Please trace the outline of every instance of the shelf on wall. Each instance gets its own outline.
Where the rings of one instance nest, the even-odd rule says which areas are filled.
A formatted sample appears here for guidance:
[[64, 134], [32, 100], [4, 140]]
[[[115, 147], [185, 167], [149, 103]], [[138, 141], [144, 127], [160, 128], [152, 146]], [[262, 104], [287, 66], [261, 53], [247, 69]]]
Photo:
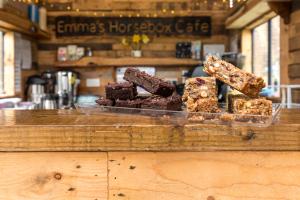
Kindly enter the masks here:
[[265, 1], [259, 0], [250, 0], [252, 1], [247, 1], [245, 2], [240, 6], [236, 9], [235, 8], [234, 13], [231, 13], [229, 17], [227, 19], [225, 23], [227, 29], [240, 29], [250, 24], [256, 20], [258, 20], [264, 15], [272, 13], [272, 12], [268, 4], [268, 1], [264, 0]]
[[22, 33], [27, 35], [33, 38], [40, 39], [49, 39], [50, 37], [50, 33], [46, 31], [41, 30], [37, 25], [33, 23], [28, 19], [11, 13], [2, 9], [0, 9], [0, 28], [2, 28], [13, 31]]
[[202, 63], [201, 62], [201, 61], [190, 59], [179, 59], [170, 57], [166, 58], [153, 58], [145, 57], [139, 58], [127, 57], [117, 58], [97, 57], [85, 57], [77, 61], [73, 61], [57, 62], [53, 65], [56, 67], [87, 67], [108, 66], [196, 66]]

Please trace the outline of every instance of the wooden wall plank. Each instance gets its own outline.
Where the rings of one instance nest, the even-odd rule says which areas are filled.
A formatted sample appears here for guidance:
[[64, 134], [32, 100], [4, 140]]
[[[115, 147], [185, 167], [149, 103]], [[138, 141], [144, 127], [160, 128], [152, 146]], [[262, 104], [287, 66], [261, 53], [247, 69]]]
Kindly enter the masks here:
[[296, 23], [300, 22], [300, 10], [296, 11], [292, 13], [291, 14], [291, 20], [290, 18], [291, 23]]
[[211, 200], [216, 200], [220, 199], [225, 200], [256, 200], [260, 199], [264, 200], [271, 199], [295, 199], [299, 198], [300, 188], [299, 182], [300, 176], [300, 152], [222, 152], [180, 153], [176, 153], [109, 153], [109, 200], [120, 200], [124, 199], [137, 200], [155, 200], [159, 199], [186, 200], [196, 199]]
[[73, 9], [80, 8], [80, 10], [84, 11], [87, 10], [111, 10], [112, 2], [111, 0], [101, 0], [101, 3], [99, 3], [99, 0], [75, 0], [77, 1], [73, 1]]
[[164, 67], [185, 66], [196, 66], [200, 64], [202, 62], [196, 61], [198, 60], [186, 59], [177, 59], [173, 57], [165, 58], [156, 58], [152, 57], [148, 58], [144, 57], [145, 58], [140, 59], [129, 57], [111, 58], [89, 57], [85, 57], [77, 61], [75, 61], [57, 62], [54, 66], [58, 68], [67, 67], [83, 68], [98, 67], [112, 67], [143, 66]]
[[288, 25], [290, 26], [290, 36], [292, 37], [297, 35], [300, 34], [300, 22], [298, 23]]
[[107, 153], [56, 153], [0, 153], [0, 199], [11, 200], [39, 200], [43, 199], [52, 200], [64, 200], [68, 199], [73, 200], [107, 200]]
[[[112, 67], [98, 67], [96, 68], [92, 68], [74, 69], [77, 71], [81, 74], [81, 82], [79, 86], [79, 93], [81, 94], [85, 94], [104, 95], [105, 93], [105, 85], [107, 85], [107, 84], [115, 81], [115, 77], [114, 72], [115, 74], [115, 69]], [[87, 84], [87, 79], [99, 79], [100, 81], [100, 87], [88, 87]]]
[[[300, 61], [299, 57], [300, 53], [300, 12], [299, 8], [298, 11], [296, 8], [299, 4], [297, 0], [293, 1], [293, 11], [290, 16], [290, 23], [289, 28], [290, 26], [289, 37], [289, 62], [288, 69], [289, 83], [292, 84], [299, 84], [300, 74]], [[297, 90], [293, 91], [293, 101], [299, 103], [300, 101], [300, 97], [299, 92], [298, 92], [294, 94], [294, 92]]]
[[290, 25], [285, 24], [282, 18], [280, 20], [280, 84], [289, 84], [288, 70], [289, 58], [289, 37]]
[[293, 79], [296, 78], [300, 78], [300, 63], [293, 63], [295, 64], [290, 64], [288, 67], [288, 71], [289, 77]]
[[289, 50], [292, 51], [300, 50], [300, 34], [296, 35], [298, 36], [290, 37], [289, 42]]
[[[292, 102], [294, 103], [298, 103], [299, 105], [300, 101], [300, 89], [293, 89], [292, 92]], [[297, 77], [300, 78], [300, 76]], [[300, 82], [296, 83], [299, 84], [299, 83]]]
[[288, 64], [300, 63], [300, 50], [298, 51], [294, 51], [289, 53], [289, 61], [290, 63]]
[[[71, 42], [73, 43], [68, 43], [62, 44], [66, 46], [69, 45], [75, 45], [87, 48], [88, 47], [92, 48], [94, 51], [107, 50], [112, 50], [112, 44], [110, 43], [98, 43], [92, 42], [94, 43], [77, 43]], [[38, 46], [38, 50], [48, 51], [51, 50], [57, 51], [58, 48], [63, 46], [62, 45], [61, 43], [39, 43]]]
[[[172, 43], [167, 43], [163, 44], [155, 43], [150, 43], [146, 45], [144, 45], [142, 46], [142, 50], [147, 50], [158, 51], [156, 50], [163, 51], [171, 51], [175, 52], [176, 50], [176, 43], [174, 42]], [[112, 50], [121, 50], [128, 49], [128, 47], [123, 45], [124, 44], [116, 43], [118, 44], [114, 44], [112, 48], [114, 49]], [[174, 54], [175, 56], [175, 53]]]
[[[299, 84], [300, 82], [300, 78], [293, 78], [295, 79], [290, 79], [290, 84]], [[300, 102], [299, 101], [299, 103], [300, 103]]]

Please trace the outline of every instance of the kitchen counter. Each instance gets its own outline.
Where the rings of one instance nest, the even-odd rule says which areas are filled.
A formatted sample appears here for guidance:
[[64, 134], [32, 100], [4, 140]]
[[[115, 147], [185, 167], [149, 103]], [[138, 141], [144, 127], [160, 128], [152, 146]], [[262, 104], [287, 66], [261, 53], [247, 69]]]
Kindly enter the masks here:
[[286, 109], [281, 112], [280, 120], [277, 123], [266, 128], [252, 127], [231, 127], [222, 125], [204, 124], [191, 124], [181, 125], [180, 122], [176, 123], [172, 123], [159, 119], [142, 116], [132, 116], [121, 114], [86, 115], [79, 113], [74, 110], [32, 111], [28, 110], [24, 111], [8, 110], [0, 112], [0, 151], [203, 151], [226, 150], [300, 150], [300, 109]]
[[178, 200], [215, 200], [226, 199], [230, 200], [285, 199], [298, 199], [300, 192], [299, 180], [300, 176], [300, 109], [282, 110], [280, 121], [266, 128], [250, 127], [231, 127], [218, 125], [188, 124], [175, 123], [164, 120], [146, 117], [110, 114], [96, 115], [85, 115], [72, 110], [34, 111], [22, 111], [10, 110], [0, 111], [0, 199], [37, 200], [41, 199], [62, 200], [68, 199], [77, 200], [155, 200], [159, 199]]

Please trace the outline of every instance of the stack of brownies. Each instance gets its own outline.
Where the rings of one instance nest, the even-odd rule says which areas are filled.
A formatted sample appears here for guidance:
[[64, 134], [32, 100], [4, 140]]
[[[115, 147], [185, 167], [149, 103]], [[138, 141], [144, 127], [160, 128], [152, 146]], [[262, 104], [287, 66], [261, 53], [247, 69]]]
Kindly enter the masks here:
[[241, 114], [266, 115], [272, 115], [272, 102], [263, 98], [259, 97], [260, 90], [266, 86], [263, 79], [240, 69], [229, 63], [219, 59], [213, 56], [209, 56], [204, 66], [204, 71], [212, 77], [201, 77], [189, 79], [187, 80], [183, 97], [183, 101], [186, 103], [188, 112], [221, 112], [217, 107], [217, 95], [215, 78], [225, 83], [243, 94], [234, 95], [229, 98], [228, 105], [228, 111], [232, 113]]
[[[153, 109], [162, 110], [174, 110], [176, 111], [181, 110], [182, 102], [181, 97], [175, 93], [175, 86], [172, 84], [154, 76], [152, 76], [146, 73], [134, 68], [129, 68], [125, 71], [124, 78], [127, 82], [119, 83], [115, 83], [106, 85], [105, 90], [106, 94], [106, 98], [102, 98], [96, 101], [99, 105], [106, 106], [126, 107], [133, 108]], [[148, 97], [144, 97], [138, 96], [137, 90], [137, 86], [141, 87], [147, 91], [153, 95]]]

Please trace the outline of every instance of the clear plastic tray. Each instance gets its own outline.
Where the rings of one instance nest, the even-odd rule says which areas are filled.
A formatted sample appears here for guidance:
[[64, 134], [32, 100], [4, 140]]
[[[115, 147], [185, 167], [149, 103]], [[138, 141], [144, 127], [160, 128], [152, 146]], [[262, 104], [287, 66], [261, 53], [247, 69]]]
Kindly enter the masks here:
[[122, 107], [102, 106], [95, 103], [76, 104], [75, 106], [78, 111], [85, 114], [90, 115], [97, 115], [107, 113], [113, 113], [123, 115], [139, 115], [148, 117], [159, 118], [167, 122], [174, 123], [179, 125], [204, 123], [205, 124], [219, 124], [233, 126], [246, 126], [265, 127], [269, 126], [273, 123], [278, 119], [281, 108], [281, 104], [273, 104], [272, 116], [251, 115], [231, 114], [227, 113], [224, 104], [219, 104], [222, 112], [218, 113], [192, 112], [183, 111], [177, 111], [157, 110], [149, 109], [127, 108]]

